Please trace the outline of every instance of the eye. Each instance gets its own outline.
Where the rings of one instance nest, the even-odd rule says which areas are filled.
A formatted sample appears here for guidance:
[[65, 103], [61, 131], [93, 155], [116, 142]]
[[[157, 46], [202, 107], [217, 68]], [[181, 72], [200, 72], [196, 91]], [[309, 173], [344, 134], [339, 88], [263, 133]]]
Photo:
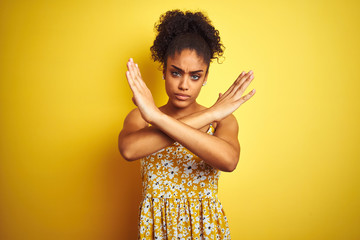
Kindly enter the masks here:
[[180, 73], [176, 71], [173, 71], [171, 72], [172, 76], [177, 76], [175, 77], [180, 76], [182, 75]]
[[199, 80], [200, 78], [200, 76], [198, 75], [193, 75], [191, 76], [193, 80]]

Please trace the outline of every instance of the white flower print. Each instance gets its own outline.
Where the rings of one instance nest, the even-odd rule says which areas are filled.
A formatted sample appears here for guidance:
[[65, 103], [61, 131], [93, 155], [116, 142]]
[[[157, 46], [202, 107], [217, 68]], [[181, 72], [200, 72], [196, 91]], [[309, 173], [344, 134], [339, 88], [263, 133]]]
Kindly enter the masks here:
[[[218, 179], [221, 172], [207, 164], [197, 156], [184, 147], [180, 143], [176, 142], [175, 143], [159, 151], [141, 159], [141, 171], [143, 200], [140, 205], [141, 209], [139, 217], [139, 239], [207, 239], [211, 238], [220, 239], [230, 239], [229, 227], [220, 202], [217, 198]], [[174, 219], [178, 221], [174, 224]], [[210, 220], [215, 220], [213, 224]], [[210, 219], [211, 215], [214, 219]]]
[[184, 173], [187, 175], [191, 174], [193, 171], [194, 170], [198, 168], [196, 167], [198, 167], [196, 162], [193, 160], [191, 160], [187, 162], [183, 165], [184, 167]]
[[169, 170], [169, 177], [171, 180], [174, 176], [175, 175], [176, 175], [179, 170], [179, 167], [173, 167], [175, 168], [170, 167]]
[[148, 173], [148, 177], [149, 181], [151, 181], [156, 177], [153, 172], [154, 171], [149, 171]]
[[206, 176], [203, 176], [206, 174], [203, 172], [198, 172], [196, 176], [195, 174], [195, 178], [193, 182], [195, 183], [199, 183], [200, 181], [204, 181], [206, 178]]
[[153, 164], [152, 163], [148, 163], [146, 166], [147, 169], [149, 170], [153, 168]]
[[149, 202], [145, 203], [145, 204], [143, 208], [143, 211], [145, 214], [149, 211], [150, 207], [150, 203]]
[[210, 197], [212, 194], [211, 190], [209, 189], [205, 189], [204, 192], [205, 197]]
[[204, 214], [201, 218], [201, 219], [203, 223], [203, 225], [204, 225], [208, 224], [210, 219], [208, 219], [210, 218], [205, 215]]
[[183, 154], [186, 154], [185, 156], [185, 160], [190, 160], [194, 157], [193, 156], [192, 154], [187, 154], [186, 153], [184, 150]]
[[165, 167], [172, 167], [173, 163], [169, 160], [165, 159], [163, 160], [161, 160], [162, 165]]
[[195, 205], [195, 210], [199, 210], [200, 206], [200, 204], [196, 204], [198, 205]]
[[195, 225], [194, 233], [195, 232], [197, 234], [200, 232], [201, 228], [199, 223], [197, 222]]
[[212, 231], [213, 227], [214, 229], [214, 224], [213, 223], [209, 224], [211, 223], [206, 223], [205, 226], [205, 231], [206, 235], [210, 235]]
[[154, 180], [153, 189], [160, 189], [160, 187], [163, 181], [159, 178], [157, 178]]

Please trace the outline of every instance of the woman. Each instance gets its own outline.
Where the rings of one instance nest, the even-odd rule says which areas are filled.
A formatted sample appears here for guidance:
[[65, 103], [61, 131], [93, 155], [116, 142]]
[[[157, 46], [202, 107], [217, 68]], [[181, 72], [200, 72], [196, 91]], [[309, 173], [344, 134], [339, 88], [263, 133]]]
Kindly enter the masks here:
[[161, 62], [168, 101], [164, 106], [156, 107], [151, 93], [142, 79], [138, 65], [131, 58], [127, 64], [128, 69], [126, 76], [133, 95], [133, 101], [137, 107], [129, 113], [124, 122], [123, 128], [119, 136], [119, 149], [124, 158], [129, 161], [141, 159], [141, 164], [143, 187], [143, 199], [140, 205], [139, 239], [230, 239], [230, 231], [225, 213], [217, 196], [217, 188], [220, 171], [232, 172], [236, 167], [240, 154], [240, 146], [238, 140], [238, 123], [232, 113], [255, 94], [255, 89], [243, 96], [244, 92], [253, 79], [253, 72], [242, 73], [224, 94], [220, 94], [215, 104], [209, 108], [200, 105], [196, 100], [200, 91], [207, 81], [210, 61], [223, 55], [223, 46], [220, 41], [219, 33], [203, 13], [173, 10], [162, 15], [156, 27], [158, 34], [151, 49], [153, 60]]

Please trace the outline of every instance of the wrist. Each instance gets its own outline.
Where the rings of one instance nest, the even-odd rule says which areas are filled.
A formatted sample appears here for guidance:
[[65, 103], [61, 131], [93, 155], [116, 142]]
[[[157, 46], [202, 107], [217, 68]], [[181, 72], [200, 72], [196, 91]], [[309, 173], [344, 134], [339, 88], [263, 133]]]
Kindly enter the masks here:
[[221, 120], [217, 111], [215, 105], [214, 105], [206, 110], [209, 112], [207, 113], [209, 118], [213, 120], [211, 121], [216, 121], [216, 122]]
[[162, 118], [164, 114], [157, 108], [150, 114], [150, 115], [147, 121], [149, 123], [154, 126], [157, 126], [157, 124], [161, 118]]

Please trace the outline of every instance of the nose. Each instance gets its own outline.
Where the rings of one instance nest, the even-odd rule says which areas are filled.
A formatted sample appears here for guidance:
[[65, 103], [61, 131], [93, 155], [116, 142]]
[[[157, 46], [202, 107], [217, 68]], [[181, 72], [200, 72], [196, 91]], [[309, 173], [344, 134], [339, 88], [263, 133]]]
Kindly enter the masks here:
[[180, 81], [178, 87], [180, 90], [184, 90], [184, 91], [188, 90], [189, 86], [188, 81], [189, 81], [188, 77], [184, 76]]

